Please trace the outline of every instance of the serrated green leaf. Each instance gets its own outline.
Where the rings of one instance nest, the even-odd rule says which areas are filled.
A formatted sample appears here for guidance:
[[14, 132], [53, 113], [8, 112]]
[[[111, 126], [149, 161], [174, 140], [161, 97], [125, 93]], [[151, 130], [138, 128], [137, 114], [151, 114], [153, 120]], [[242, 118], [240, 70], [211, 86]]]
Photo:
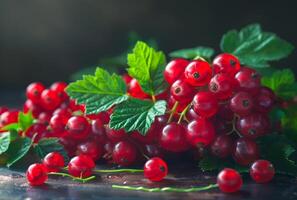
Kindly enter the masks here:
[[39, 141], [38, 144], [34, 146], [34, 150], [41, 159], [43, 159], [48, 153], [55, 152], [59, 152], [64, 158], [66, 162], [70, 159], [69, 158], [62, 144], [59, 143], [59, 139], [57, 138], [44, 138]]
[[1, 154], [7, 151], [8, 150], [11, 139], [10, 141], [10, 133], [8, 132], [6, 133], [1, 133], [0, 142], [0, 154]]
[[147, 101], [136, 99], [129, 99], [128, 101], [124, 102], [116, 107], [116, 108], [111, 116], [110, 127], [114, 129], [124, 129], [128, 132], [135, 131], [139, 131], [143, 135], [145, 135], [153, 122], [156, 116], [163, 115], [166, 110], [166, 101], [159, 101], [155, 102]]
[[13, 124], [9, 124], [1, 128], [2, 131], [17, 131], [21, 129], [19, 125], [19, 123], [11, 123]]
[[26, 130], [33, 124], [34, 120], [34, 118], [31, 111], [30, 111], [27, 113], [19, 112], [18, 118], [18, 122], [19, 126], [21, 129], [21, 130], [25, 131]]
[[8, 151], [9, 158], [7, 161], [7, 167], [11, 167], [12, 166], [20, 160], [25, 156], [26, 156], [30, 149], [32, 145], [32, 141], [30, 138], [24, 137], [26, 138], [19, 138], [13, 142], [11, 143], [10, 143]]
[[247, 65], [251, 67], [269, 67], [269, 61], [274, 61], [279, 60], [288, 56], [292, 52], [294, 48], [291, 44], [272, 33], [267, 32], [263, 32], [259, 24], [253, 24], [245, 27], [238, 32], [237, 30], [232, 30], [223, 35], [221, 42], [221, 50], [225, 52], [231, 53], [237, 56], [240, 60], [241, 64]]
[[164, 53], [160, 51], [157, 51], [147, 45], [145, 42], [138, 41], [135, 46], [132, 53], [128, 54], [128, 63], [129, 67], [127, 70], [130, 76], [131, 76], [137, 80], [145, 92], [151, 95], [156, 95], [162, 93], [166, 88], [166, 84], [162, 75], [165, 67], [166, 59]]
[[198, 47], [186, 49], [177, 50], [170, 53], [169, 52], [170, 57], [181, 58], [189, 59], [193, 59], [199, 56], [200, 57], [201, 57], [208, 60], [214, 55], [214, 49], [208, 47], [198, 46]]
[[126, 94], [126, 83], [122, 80], [121, 76], [114, 74], [110, 75], [108, 72], [101, 68], [97, 68], [94, 76], [90, 75], [83, 76], [83, 79], [72, 83], [66, 88], [66, 90], [69, 96], [77, 101], [77, 103], [86, 105], [86, 114], [93, 114], [108, 110], [113, 106], [127, 100], [129, 98]]

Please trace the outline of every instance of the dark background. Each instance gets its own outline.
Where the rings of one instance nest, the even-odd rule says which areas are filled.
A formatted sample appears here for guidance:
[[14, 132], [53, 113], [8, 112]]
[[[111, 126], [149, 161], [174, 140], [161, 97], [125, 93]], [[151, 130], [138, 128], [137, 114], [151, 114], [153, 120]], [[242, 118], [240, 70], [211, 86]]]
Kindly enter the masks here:
[[[297, 46], [297, 7], [295, 1], [229, 1], [197, 0], [193, 1], [185, 0], [181, 1], [177, 0], [78, 0], [27, 0], [23, 1], [9, 0], [0, 0], [0, 91], [24, 90], [27, 84], [33, 81], [41, 81], [47, 84], [59, 80], [67, 81], [72, 73], [82, 68], [98, 64], [98, 60], [103, 57], [116, 55], [124, 51], [127, 46], [127, 33], [134, 31], [144, 38], [154, 38], [158, 41], [159, 49], [169, 52], [176, 49], [192, 47], [200, 45], [212, 46], [218, 50], [219, 42], [222, 34], [233, 28], [239, 28], [250, 23], [259, 22], [265, 30], [277, 33], [280, 37], [285, 39]], [[295, 67], [297, 60], [295, 51], [288, 59], [280, 63], [281, 67]], [[0, 95], [0, 103], [5, 103], [5, 96]]]

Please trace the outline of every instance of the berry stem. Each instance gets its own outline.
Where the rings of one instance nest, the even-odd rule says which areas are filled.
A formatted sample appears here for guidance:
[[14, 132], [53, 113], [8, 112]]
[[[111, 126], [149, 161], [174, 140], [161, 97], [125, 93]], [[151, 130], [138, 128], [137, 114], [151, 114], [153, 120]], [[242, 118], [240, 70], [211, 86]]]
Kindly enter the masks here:
[[184, 110], [182, 112], [179, 118], [178, 123], [179, 125], [180, 123], [183, 119], [187, 112], [191, 104], [188, 104]]
[[137, 173], [145, 171], [141, 169], [113, 169], [111, 170], [93, 170], [94, 172], [103, 173], [125, 173], [123, 172], [132, 173]]
[[151, 97], [153, 102], [155, 103], [156, 102], [156, 98], [155, 95], [152, 94]]
[[74, 180], [74, 181], [78, 181], [84, 183], [95, 179], [97, 177], [95, 176], [91, 176], [86, 178], [82, 178], [76, 177], [66, 173], [52, 172], [50, 172], [49, 175], [55, 175], [64, 177], [68, 177]]
[[170, 115], [168, 120], [167, 123], [170, 123], [171, 122], [174, 115], [178, 106], [179, 102], [177, 101], [176, 101], [170, 112]]
[[167, 187], [160, 188], [158, 187], [154, 188], [150, 188], [133, 186], [116, 185], [112, 185], [112, 188], [117, 189], [132, 190], [136, 191], [151, 192], [176, 192], [180, 193], [195, 192], [210, 190], [211, 189], [216, 188], [219, 186], [216, 184], [209, 184], [211, 185], [200, 187], [183, 188]]

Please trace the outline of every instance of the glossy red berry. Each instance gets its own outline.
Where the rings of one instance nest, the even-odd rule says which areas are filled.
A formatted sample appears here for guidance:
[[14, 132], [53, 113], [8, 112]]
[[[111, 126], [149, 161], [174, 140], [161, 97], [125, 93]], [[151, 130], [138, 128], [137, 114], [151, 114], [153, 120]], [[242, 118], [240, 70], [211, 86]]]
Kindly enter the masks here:
[[219, 158], [225, 158], [232, 154], [233, 150], [234, 142], [231, 136], [225, 135], [218, 135], [214, 140], [211, 145], [210, 148], [212, 155], [213, 155]]
[[65, 90], [67, 86], [68, 85], [64, 82], [56, 82], [52, 84], [50, 88], [52, 90], [56, 92], [61, 102], [68, 100], [69, 97], [68, 96]]
[[30, 185], [35, 186], [43, 185], [46, 182], [48, 178], [48, 173], [46, 168], [43, 164], [39, 164], [35, 163], [35, 164], [30, 165], [26, 173], [27, 180]]
[[170, 123], [164, 127], [160, 136], [159, 142], [161, 147], [166, 150], [168, 151], [175, 152], [182, 152], [188, 150], [190, 147], [186, 139], [186, 133], [185, 129], [183, 125], [182, 125], [174, 122]]
[[234, 159], [238, 164], [246, 166], [252, 163], [259, 158], [259, 150], [257, 145], [253, 140], [246, 138], [239, 138], [235, 143], [235, 149], [233, 153], [233, 157]]
[[193, 108], [191, 108], [187, 111], [186, 115], [186, 119], [189, 121], [191, 121], [202, 118], [195, 112]]
[[43, 110], [39, 105], [34, 103], [29, 99], [28, 98], [24, 104], [23, 109], [24, 113], [28, 113], [30, 111], [32, 113], [33, 117], [37, 118], [38, 116]]
[[273, 178], [275, 174], [275, 170], [273, 166], [269, 161], [265, 160], [256, 160], [258, 161], [254, 162], [250, 168], [250, 175], [255, 182], [260, 183], [265, 183], [270, 182]]
[[85, 178], [91, 176], [93, 170], [95, 166], [95, 164], [91, 157], [90, 157], [86, 155], [78, 155], [80, 156], [73, 157], [70, 161], [68, 165], [68, 170], [69, 174], [76, 177]]
[[238, 58], [231, 54], [225, 53], [223, 53], [219, 55], [213, 60], [213, 67], [216, 74], [219, 73], [225, 73], [232, 77], [240, 70], [240, 62], [238, 59]]
[[29, 84], [26, 90], [26, 94], [27, 98], [31, 100], [33, 102], [37, 104], [40, 103], [41, 95], [42, 93], [45, 89], [44, 85], [42, 83], [36, 82], [35, 83], [31, 83], [30, 86]]
[[7, 111], [1, 114], [0, 119], [0, 127], [2, 127], [9, 124], [14, 123], [16, 123], [18, 121], [18, 117], [19, 111], [13, 110], [9, 111]]
[[229, 74], [221, 73], [220, 74], [216, 74], [210, 81], [208, 86], [210, 91], [215, 94], [218, 99], [224, 100], [229, 98], [232, 96], [234, 89], [234, 84], [235, 80]]
[[115, 144], [112, 154], [113, 161], [117, 164], [121, 166], [127, 166], [133, 164], [135, 161], [137, 156], [137, 152], [135, 146], [130, 143], [126, 141], [122, 141]]
[[219, 188], [222, 192], [229, 193], [237, 192], [241, 187], [243, 182], [241, 176], [236, 170], [228, 168], [225, 168], [218, 174], [217, 179], [217, 183], [219, 187]]
[[55, 110], [52, 115], [62, 115], [66, 117], [70, 118], [72, 114], [70, 109], [66, 108], [59, 108]]
[[123, 74], [122, 77], [126, 84], [127, 85], [129, 85], [131, 81], [133, 78], [127, 74]]
[[160, 181], [164, 179], [164, 177], [166, 177], [168, 173], [168, 168], [166, 162], [162, 160], [162, 159], [158, 157], [155, 157], [150, 159], [145, 163], [144, 168], [144, 176], [151, 181], [158, 182], [156, 181]]
[[133, 97], [141, 99], [144, 99], [149, 97], [148, 94], [145, 93], [142, 89], [140, 85], [137, 80], [133, 78], [130, 83], [129, 86], [128, 93]]
[[194, 86], [203, 86], [208, 84], [211, 78], [212, 74], [212, 70], [209, 63], [205, 61], [198, 59], [200, 60], [195, 60], [189, 63], [184, 72], [186, 82], [191, 85]]
[[106, 137], [106, 133], [104, 125], [100, 119], [95, 119], [97, 120], [93, 120], [91, 124], [91, 137], [98, 143], [103, 144], [105, 143], [107, 139]]
[[0, 115], [7, 111], [9, 111], [9, 109], [8, 108], [4, 106], [0, 106]]
[[103, 150], [102, 146], [97, 143], [94, 141], [88, 141], [83, 143], [79, 145], [78, 144], [77, 151], [78, 155], [81, 154], [86, 155], [90, 157], [95, 161], [99, 159], [100, 159], [103, 154]]
[[167, 82], [171, 85], [172, 84], [177, 80], [183, 77], [184, 74], [183, 74], [186, 67], [189, 63], [189, 61], [181, 58], [178, 58], [173, 60], [168, 63], [164, 71], [164, 77]]
[[249, 93], [253, 95], [257, 94], [260, 88], [261, 82], [261, 77], [257, 71], [253, 69], [245, 67], [244, 67], [236, 74], [235, 79], [238, 81], [239, 85], [241, 91], [244, 91]]
[[210, 92], [199, 92], [194, 96], [193, 101], [193, 108], [196, 113], [200, 116], [206, 118], [208, 118], [212, 116], [217, 113], [218, 109], [218, 101], [215, 96], [215, 95]]
[[115, 143], [123, 140], [128, 136], [124, 129], [115, 130], [108, 127], [106, 127], [106, 135], [109, 140]]
[[34, 142], [37, 142], [42, 138], [46, 136], [48, 132], [47, 131], [47, 126], [43, 124], [35, 123], [36, 124], [32, 124], [25, 132], [25, 135], [30, 138], [34, 139], [33, 143]]
[[264, 135], [269, 132], [270, 128], [270, 121], [268, 117], [264, 114], [256, 113], [255, 113], [239, 118], [236, 124], [237, 131], [238, 130], [242, 136], [247, 137], [253, 139]]
[[43, 161], [44, 167], [45, 165], [48, 171], [49, 172], [58, 172], [65, 166], [64, 157], [58, 152], [51, 152], [44, 157]]
[[60, 104], [60, 100], [58, 96], [57, 92], [53, 91], [54, 90], [45, 89], [41, 94], [41, 104], [44, 109], [47, 110], [51, 111], [56, 109], [59, 105]]
[[213, 125], [208, 121], [204, 119], [199, 119], [191, 122], [187, 125], [186, 134], [187, 141], [193, 146], [196, 147], [203, 147], [208, 145], [214, 140], [215, 136], [215, 131]]
[[273, 91], [269, 88], [265, 87], [261, 87], [258, 94], [255, 97], [255, 109], [259, 112], [265, 113], [269, 112], [272, 108], [274, 106], [276, 97]]
[[52, 116], [51, 113], [45, 112], [41, 112], [38, 116], [37, 120], [38, 122], [38, 123], [46, 125], [48, 125], [50, 120]]
[[66, 125], [69, 119], [69, 117], [61, 114], [59, 115], [53, 115], [51, 118], [49, 123], [50, 127], [54, 132], [63, 133], [65, 130]]
[[254, 106], [254, 103], [253, 98], [249, 93], [245, 92], [239, 92], [235, 94], [230, 101], [230, 109], [235, 113], [238, 115], [242, 116], [246, 116], [246, 115], [250, 114]]
[[195, 89], [183, 80], [178, 80], [174, 82], [171, 87], [170, 90], [171, 95], [173, 96], [176, 101], [183, 103], [187, 103], [191, 101], [195, 93]]
[[90, 125], [86, 118], [82, 116], [72, 116], [68, 121], [66, 125], [67, 135], [67, 137], [74, 139], [75, 139], [79, 140], [84, 139], [89, 135], [90, 131]]

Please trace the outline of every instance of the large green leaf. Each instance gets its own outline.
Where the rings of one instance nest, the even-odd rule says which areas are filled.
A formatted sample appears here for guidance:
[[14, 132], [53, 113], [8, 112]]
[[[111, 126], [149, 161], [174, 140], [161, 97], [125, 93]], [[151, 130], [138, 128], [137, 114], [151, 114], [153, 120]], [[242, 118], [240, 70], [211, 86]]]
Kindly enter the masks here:
[[24, 137], [26, 138], [19, 138], [10, 144], [7, 153], [9, 156], [9, 157], [7, 161], [7, 167], [11, 167], [12, 166], [20, 160], [27, 155], [32, 145], [32, 141], [30, 138]]
[[177, 50], [170, 53], [169, 52], [170, 57], [181, 58], [189, 59], [193, 59], [199, 57], [201, 57], [208, 60], [214, 55], [214, 51], [213, 49], [208, 47], [198, 46], [198, 47], [186, 49]]

